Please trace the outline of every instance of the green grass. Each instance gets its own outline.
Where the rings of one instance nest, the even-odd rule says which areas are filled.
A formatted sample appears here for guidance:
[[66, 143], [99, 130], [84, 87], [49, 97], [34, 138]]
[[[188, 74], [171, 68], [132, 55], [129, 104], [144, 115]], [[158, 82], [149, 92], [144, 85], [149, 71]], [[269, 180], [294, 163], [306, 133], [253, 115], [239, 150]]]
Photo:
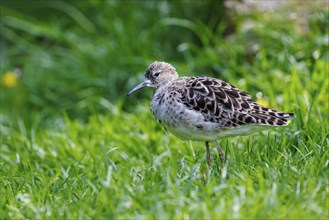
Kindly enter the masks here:
[[[328, 12], [314, 3], [293, 4], [279, 11], [263, 13], [255, 11], [237, 13], [227, 11], [235, 29], [232, 33], [227, 33], [227, 23], [219, 23], [214, 30], [215, 21], [193, 20], [182, 17], [180, 6], [170, 5], [171, 14], [165, 12], [166, 3], [145, 4], [131, 1], [122, 3], [116, 1], [87, 3], [83, 1], [70, 2], [56, 1], [60, 3], [33, 5], [25, 10], [34, 10], [36, 18], [28, 12], [11, 8], [7, 5], [1, 5], [1, 59], [0, 178], [0, 219], [244, 219], [328, 219], [329, 193], [329, 152], [328, 97], [329, 91]], [[142, 79], [142, 73], [149, 62], [157, 59], [172, 62], [181, 74], [214, 76], [225, 80], [250, 93], [264, 104], [296, 115], [289, 126], [255, 134], [250, 136], [225, 139], [219, 141], [226, 154], [226, 162], [222, 173], [219, 167], [217, 154], [213, 145], [212, 153], [214, 162], [210, 168], [208, 176], [203, 176], [207, 168], [205, 147], [203, 142], [183, 142], [167, 132], [154, 120], [149, 108], [151, 89], [138, 92], [129, 98], [124, 95]], [[6, 86], [3, 75], [7, 71], [12, 71], [17, 67], [21, 69], [22, 75], [13, 87]], [[185, 16], [193, 15], [198, 6], [185, 9]], [[252, 28], [244, 30], [243, 25], [247, 19]], [[48, 16], [49, 8], [57, 12]], [[68, 27], [70, 32], [61, 33]], [[137, 28], [134, 20], [139, 21]]]
[[[141, 102], [133, 113], [124, 113], [119, 105], [115, 107], [108, 103], [108, 115], [91, 115], [85, 123], [63, 116], [45, 123], [44, 127], [40, 127], [40, 118], [36, 117], [28, 125], [19, 120], [15, 124], [4, 118], [2, 124], [9, 126], [3, 129], [7, 133], [2, 136], [1, 159], [1, 195], [2, 218], [138, 218], [273, 218], [316, 219], [328, 217], [328, 160], [329, 156], [328, 143], [328, 122], [326, 114], [321, 108], [322, 99], [327, 93], [328, 83], [322, 84], [316, 96], [312, 97], [313, 103], [308, 103], [307, 99], [311, 99], [311, 94], [306, 91], [302, 92], [297, 89], [302, 88], [300, 79], [294, 78], [289, 92], [300, 93], [306, 97], [298, 104], [285, 102], [285, 106], [297, 114], [289, 127], [273, 130], [268, 133], [260, 133], [247, 137], [233, 138], [221, 142], [227, 156], [224, 174], [220, 175], [218, 164], [214, 163], [208, 176], [206, 186], [202, 183], [206, 165], [204, 144], [200, 142], [183, 142], [164, 131], [153, 119], [149, 111], [147, 102]], [[319, 80], [327, 82], [325, 71], [316, 69]], [[217, 159], [215, 150], [212, 155]]]

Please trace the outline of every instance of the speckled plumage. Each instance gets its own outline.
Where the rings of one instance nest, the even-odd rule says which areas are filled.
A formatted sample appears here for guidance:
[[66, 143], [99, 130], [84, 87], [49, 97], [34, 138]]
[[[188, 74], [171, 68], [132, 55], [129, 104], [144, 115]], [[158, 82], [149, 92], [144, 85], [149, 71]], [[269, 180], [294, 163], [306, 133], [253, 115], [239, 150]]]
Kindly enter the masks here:
[[[127, 94], [129, 95], [146, 86], [152, 87], [156, 88], [150, 104], [152, 112], [157, 120], [169, 131], [181, 139], [185, 140], [206, 141], [206, 146], [208, 146], [208, 141], [214, 141], [218, 139], [232, 136], [245, 135], [258, 131], [264, 130], [272, 127], [285, 126], [290, 123], [285, 118], [292, 118], [293, 114], [282, 112], [264, 107], [251, 99], [251, 96], [230, 84], [218, 79], [207, 77], [179, 77], [174, 67], [167, 63], [163, 62], [153, 62], [147, 69], [145, 75], [145, 81], [137, 86]], [[210, 159], [209, 147], [207, 147], [207, 152]]]

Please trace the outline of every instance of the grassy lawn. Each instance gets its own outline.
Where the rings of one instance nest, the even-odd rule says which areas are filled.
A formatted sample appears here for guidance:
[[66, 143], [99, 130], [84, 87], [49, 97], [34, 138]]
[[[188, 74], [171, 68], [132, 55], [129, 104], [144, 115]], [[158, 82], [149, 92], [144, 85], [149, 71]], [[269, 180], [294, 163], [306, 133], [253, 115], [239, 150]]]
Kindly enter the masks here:
[[[60, 1], [58, 5], [53, 3], [50, 8], [61, 8], [61, 4], [72, 18], [47, 20], [40, 20], [10, 5], [2, 5], [1, 51], [0, 190], [0, 219], [247, 219], [329, 219], [329, 141], [328, 137], [329, 51], [328, 11], [315, 4], [305, 5], [294, 5], [267, 13], [258, 11], [236, 12], [231, 9], [232, 20], [235, 24], [235, 31], [226, 36], [221, 25], [214, 31], [202, 22], [179, 18], [179, 14], [157, 13], [165, 8], [164, 4], [143, 4], [132, 1], [120, 3], [112, 1], [105, 5], [100, 1], [89, 5], [83, 1], [70, 5]], [[215, 148], [211, 144], [214, 162], [207, 176], [203, 176], [207, 168], [204, 142], [183, 142], [167, 132], [155, 122], [149, 108], [151, 90], [140, 92], [132, 97], [126, 97], [126, 92], [142, 79], [142, 72], [152, 60], [162, 60], [173, 63], [181, 75], [201, 75], [218, 77], [248, 92], [261, 103], [296, 115], [289, 126], [244, 137], [236, 137], [219, 141], [226, 154], [226, 164], [221, 173]], [[152, 25], [141, 32], [133, 23], [134, 19], [140, 20], [140, 27]], [[184, 39], [172, 37], [173, 30]], [[154, 25], [158, 18], [162, 26]], [[103, 10], [94, 10], [101, 5]], [[68, 26], [72, 32], [66, 32]], [[79, 25], [72, 25], [72, 20]]]

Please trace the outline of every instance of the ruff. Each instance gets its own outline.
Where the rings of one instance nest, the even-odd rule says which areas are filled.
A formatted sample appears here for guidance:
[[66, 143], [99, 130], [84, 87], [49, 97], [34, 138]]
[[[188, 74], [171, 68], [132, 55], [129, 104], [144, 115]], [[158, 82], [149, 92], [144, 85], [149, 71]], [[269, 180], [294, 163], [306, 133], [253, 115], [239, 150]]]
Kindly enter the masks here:
[[207, 77], [179, 77], [174, 67], [168, 63], [162, 62], [153, 62], [147, 69], [145, 75], [145, 81], [138, 85], [127, 94], [129, 95], [145, 87], [154, 87], [155, 91], [152, 97], [150, 105], [152, 112], [157, 120], [170, 132], [182, 140], [205, 141], [207, 152], [207, 161], [210, 166], [211, 159], [208, 141], [215, 141], [223, 166], [224, 161], [224, 153], [215, 140], [233, 136], [247, 135], [259, 131], [265, 130], [269, 128], [288, 125], [290, 123], [285, 119], [295, 117], [290, 113], [286, 113], [264, 107], [254, 101], [251, 96], [230, 84], [218, 79]]

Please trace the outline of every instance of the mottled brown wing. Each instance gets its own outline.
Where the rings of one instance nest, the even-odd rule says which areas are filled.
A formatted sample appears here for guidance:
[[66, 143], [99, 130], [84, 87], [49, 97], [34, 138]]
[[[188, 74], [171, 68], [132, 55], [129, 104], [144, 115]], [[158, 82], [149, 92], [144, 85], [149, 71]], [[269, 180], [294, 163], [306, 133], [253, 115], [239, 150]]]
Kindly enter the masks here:
[[217, 79], [206, 77], [193, 77], [188, 83], [185, 88], [185, 96], [183, 102], [187, 107], [203, 114], [205, 118], [205, 121], [217, 122], [221, 127], [233, 127], [250, 124], [257, 124], [272, 125], [276, 126], [281, 125], [285, 125], [288, 123], [284, 118], [292, 117], [293, 115], [266, 108], [258, 104], [253, 99], [252, 101], [251, 96], [235, 87], [223, 81]]

